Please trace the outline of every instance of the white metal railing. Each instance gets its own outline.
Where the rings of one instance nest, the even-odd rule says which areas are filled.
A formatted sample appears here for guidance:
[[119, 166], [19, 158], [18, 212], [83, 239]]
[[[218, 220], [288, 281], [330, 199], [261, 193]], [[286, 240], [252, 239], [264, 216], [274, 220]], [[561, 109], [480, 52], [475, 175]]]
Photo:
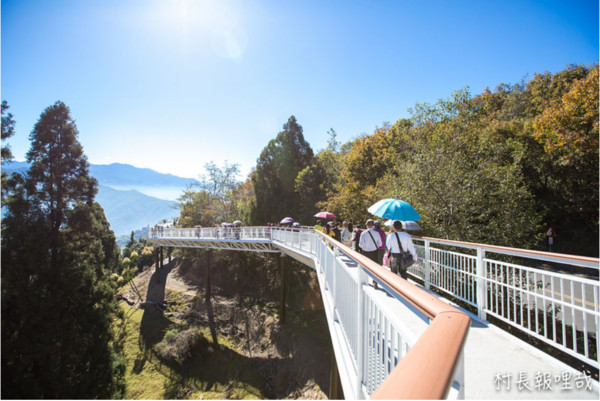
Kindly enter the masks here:
[[[315, 255], [315, 264], [338, 366], [346, 398], [359, 399], [371, 397], [419, 338], [419, 334], [430, 322], [429, 317], [406, 302], [401, 302], [402, 295], [389, 291], [396, 297], [391, 301], [382, 292], [376, 291], [368, 285], [370, 275], [362, 263], [347, 255], [344, 250], [333, 241], [323, 239], [310, 230], [299, 230], [275, 228], [271, 231], [273, 240]], [[458, 391], [450, 392], [451, 396], [464, 398], [464, 368], [457, 369], [453, 382]], [[422, 322], [421, 330], [417, 333], [406, 326], [398, 315], [403, 313], [417, 316]]]
[[271, 240], [270, 227], [220, 227], [173, 228], [151, 228], [149, 232], [149, 239], [161, 239], [179, 238], [188, 239], [235, 240], [241, 239], [244, 240]]
[[[533, 265], [546, 261], [565, 264], [577, 270], [583, 267], [598, 269], [598, 259], [548, 253], [428, 238], [414, 239], [419, 261], [409, 269], [409, 273], [422, 280], [426, 288], [433, 287], [477, 308], [479, 317], [483, 319], [490, 315], [554, 347], [595, 367], [599, 368], [598, 344], [600, 321], [599, 292], [600, 283], [597, 278], [591, 278], [551, 271], [550, 267], [542, 269], [524, 265], [525, 257]], [[518, 263], [511, 263], [499, 255], [507, 255], [518, 258]]]

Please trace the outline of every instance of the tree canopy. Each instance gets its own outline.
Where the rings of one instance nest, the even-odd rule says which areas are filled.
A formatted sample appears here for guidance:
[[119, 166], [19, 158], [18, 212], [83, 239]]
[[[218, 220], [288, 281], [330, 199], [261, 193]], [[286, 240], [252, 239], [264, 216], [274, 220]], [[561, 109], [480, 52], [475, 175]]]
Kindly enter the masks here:
[[514, 85], [500, 84], [493, 91], [487, 88], [475, 97], [465, 88], [433, 104], [418, 103], [410, 110], [410, 118], [403, 118], [390, 125], [385, 123], [370, 135], [362, 135], [340, 149], [334, 135], [328, 147], [314, 156], [302, 135], [302, 130], [293, 115], [278, 135], [263, 150], [252, 175], [254, 198], [246, 202], [256, 225], [277, 220], [288, 215], [300, 218], [304, 224], [311, 224], [313, 214], [320, 209], [331, 211], [340, 218], [360, 223], [372, 217], [366, 209], [377, 200], [388, 197], [401, 198], [416, 207], [422, 217], [423, 235], [545, 250], [544, 234], [550, 224], [559, 233], [553, 249], [560, 252], [598, 256], [598, 64], [591, 67], [573, 65], [555, 74], [537, 74], [528, 82], [522, 81]]
[[270, 221], [274, 222], [294, 213], [296, 220], [300, 219], [300, 201], [296, 194], [296, 179], [299, 173], [313, 161], [314, 155], [310, 146], [304, 138], [302, 128], [292, 115], [283, 126], [283, 130], [264, 148], [257, 162], [256, 168], [251, 177], [254, 188], [256, 202], [254, 215], [258, 224], [265, 224]]

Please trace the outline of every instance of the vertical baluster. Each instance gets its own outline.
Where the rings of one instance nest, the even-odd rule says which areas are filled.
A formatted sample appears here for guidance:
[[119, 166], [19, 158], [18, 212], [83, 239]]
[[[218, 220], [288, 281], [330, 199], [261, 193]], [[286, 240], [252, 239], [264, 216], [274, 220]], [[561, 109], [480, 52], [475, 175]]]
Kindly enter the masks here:
[[[583, 310], [582, 314], [583, 322], [584, 346], [584, 355], [589, 358], [589, 349], [588, 336], [587, 317], [588, 315], [586, 311], [587, 307], [585, 287], [585, 283], [579, 283], [581, 288], [582, 300], [582, 306]], [[575, 323], [574, 326], [575, 329]]]
[[512, 268], [512, 278], [511, 276], [513, 290], [512, 288], [513, 298], [512, 296], [513, 300], [512, 299], [513, 305], [513, 320], [516, 324], [517, 322], [517, 310], [516, 312], [517, 304], [517, 292], [516, 288], [517, 288], [516, 284], [515, 273], [516, 269], [514, 265]]
[[523, 286], [524, 284], [524, 277], [526, 277], [526, 271], [519, 269], [519, 294], [520, 304], [519, 308], [520, 316], [520, 326], [524, 328], [524, 317], [525, 311], [524, 309], [527, 305], [525, 298], [526, 293]]
[[384, 326], [382, 331], [383, 345], [383, 373], [382, 377], [385, 378], [390, 371], [390, 359], [389, 348], [388, 343], [391, 347], [390, 340], [390, 322], [386, 317], [384, 320]]
[[535, 332], [539, 334], [539, 322], [538, 303], [538, 299], [537, 276], [537, 272], [534, 271], [534, 276], [533, 274], [534, 280], [534, 284], [535, 310], [534, 308], [535, 316]]
[[527, 329], [531, 331], [531, 317], [530, 313], [531, 307], [530, 293], [531, 288], [530, 281], [530, 273], [529, 270], [526, 274], [525, 279], [527, 303], [526, 311], [527, 313]]
[[496, 314], [500, 314], [501, 309], [501, 305], [500, 303], [502, 302], [501, 297], [501, 272], [499, 275], [498, 270], [498, 264], [494, 262], [493, 264], [495, 273], [494, 280], [496, 288], [495, 294], [496, 302]]
[[575, 305], [575, 301], [574, 282], [573, 280], [570, 280], [571, 300], [571, 307], [572, 325], [572, 329], [573, 349], [576, 353], [578, 348], [578, 346], [577, 348], [576, 325], [576, 317], [574, 305]]
[[[562, 341], [562, 345], [566, 347], [566, 308], [564, 288], [564, 281], [561, 277], [560, 282], [560, 288], [562, 311]], [[572, 297], [573, 299], [573, 295], [572, 293]]]
[[[596, 351], [598, 354], [598, 350], [600, 345], [600, 315], [596, 313], [594, 313], [595, 318], [594, 318], [596, 333]], [[593, 306], [593, 311], [595, 312], [599, 310], [600, 303], [599, 300], [599, 294], [600, 290], [598, 286], [594, 286], [592, 290], [593, 292], [593, 297], [594, 301]]]
[[543, 305], [543, 317], [544, 331], [544, 335], [547, 339], [548, 334], [547, 331], [547, 312], [545, 292], [545, 275], [541, 274], [542, 285], [542, 289], [543, 299], [542, 297]]
[[554, 281], [554, 277], [550, 276], [550, 294], [551, 298], [552, 318], [552, 333], [553, 337], [552, 338], [555, 343], [556, 341], [556, 335], [557, 337], [556, 328], [556, 320], [557, 318], [556, 313], [555, 300]]
[[424, 276], [424, 280], [425, 288], [429, 290], [430, 288], [430, 279], [431, 281], [430, 272], [431, 268], [430, 263], [430, 242], [429, 240], [425, 240], [424, 246], [424, 250], [425, 252], [423, 262]]

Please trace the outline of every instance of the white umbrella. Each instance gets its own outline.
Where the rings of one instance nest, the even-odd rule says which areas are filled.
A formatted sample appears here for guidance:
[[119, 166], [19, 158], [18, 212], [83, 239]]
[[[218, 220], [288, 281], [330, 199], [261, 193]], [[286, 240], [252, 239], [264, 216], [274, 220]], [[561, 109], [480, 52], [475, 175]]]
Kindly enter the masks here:
[[[422, 230], [422, 228], [414, 221], [401, 221], [404, 230], [412, 230], [410, 231], [418, 230]], [[389, 220], [383, 225], [390, 227], [393, 225], [394, 220]]]

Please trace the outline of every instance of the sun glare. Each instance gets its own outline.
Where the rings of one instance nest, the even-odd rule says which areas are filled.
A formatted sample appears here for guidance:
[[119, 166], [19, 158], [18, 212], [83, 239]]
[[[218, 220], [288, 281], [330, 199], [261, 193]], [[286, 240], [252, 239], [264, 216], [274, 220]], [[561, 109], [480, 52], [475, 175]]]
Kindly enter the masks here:
[[152, 11], [152, 21], [163, 28], [165, 33], [177, 40], [185, 41], [189, 45], [204, 43], [209, 44], [217, 56], [234, 59], [241, 57], [246, 48], [247, 42], [246, 32], [242, 24], [240, 12], [231, 1], [223, 0], [163, 0], [154, 2], [151, 7]]

